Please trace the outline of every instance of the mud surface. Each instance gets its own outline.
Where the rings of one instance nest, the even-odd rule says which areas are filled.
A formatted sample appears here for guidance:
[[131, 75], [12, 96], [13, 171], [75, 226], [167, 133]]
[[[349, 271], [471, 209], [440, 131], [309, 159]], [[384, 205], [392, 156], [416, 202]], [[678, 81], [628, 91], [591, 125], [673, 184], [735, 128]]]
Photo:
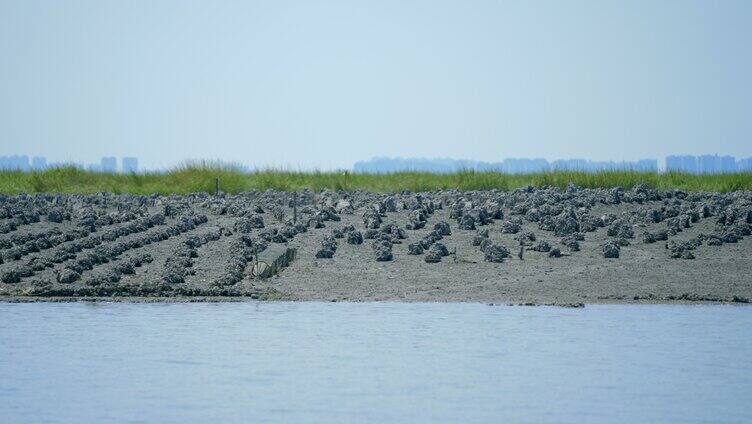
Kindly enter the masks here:
[[[170, 299], [181, 301], [264, 299], [378, 301], [382, 300], [568, 304], [630, 302], [748, 302], [752, 297], [752, 192], [722, 194], [656, 191], [641, 186], [631, 190], [570, 188], [566, 190], [532, 188], [510, 192], [453, 192], [378, 194], [359, 192], [256, 192], [239, 195], [141, 196], [103, 194], [91, 196], [47, 195], [0, 197], [0, 299], [17, 301], [83, 299]], [[256, 258], [274, 244], [296, 249], [295, 259], [270, 279], [255, 279]]]

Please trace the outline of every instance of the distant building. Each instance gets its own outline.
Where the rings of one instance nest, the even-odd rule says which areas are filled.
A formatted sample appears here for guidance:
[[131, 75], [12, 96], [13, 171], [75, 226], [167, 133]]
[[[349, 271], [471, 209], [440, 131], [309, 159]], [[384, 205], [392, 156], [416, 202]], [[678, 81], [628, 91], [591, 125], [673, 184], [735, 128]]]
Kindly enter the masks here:
[[720, 156], [720, 173], [731, 173], [738, 172], [737, 164], [735, 158], [727, 155], [728, 156]]
[[681, 169], [681, 161], [679, 156], [671, 155], [670, 155], [666, 157], [665, 162], [666, 168], [666, 172], [679, 172]]
[[682, 157], [682, 168], [683, 172], [686, 172], [692, 174], [696, 174], [700, 172], [698, 160], [695, 156], [688, 155]]
[[678, 155], [666, 156], [666, 172], [681, 172], [686, 173], [695, 174], [699, 172], [698, 164], [698, 160], [695, 156], [687, 155], [682, 156]]
[[658, 172], [658, 161], [654, 159], [644, 159], [637, 161], [637, 167], [635, 170], [639, 172], [647, 172], [654, 173]]
[[739, 172], [752, 172], [752, 158], [745, 158], [739, 160], [738, 166], [737, 168]]
[[138, 173], [138, 159], [135, 157], [122, 157], [122, 172], [130, 174], [131, 173]]
[[716, 174], [720, 172], [720, 158], [716, 155], [703, 155], [699, 157], [698, 166], [698, 173], [705, 174]]
[[525, 174], [547, 172], [550, 170], [550, 166], [547, 160], [543, 159], [507, 158], [502, 162], [500, 171], [505, 173], [516, 174]]
[[102, 157], [100, 165], [100, 171], [107, 173], [117, 173], [117, 159], [114, 157]]
[[471, 170], [479, 172], [498, 172], [512, 174], [527, 174], [554, 171], [598, 172], [612, 171], [658, 172], [657, 160], [645, 159], [633, 162], [595, 161], [580, 159], [557, 160], [550, 163], [544, 159], [509, 158], [499, 162], [491, 162], [445, 159], [401, 158], [387, 158], [379, 157], [366, 161], [356, 162], [353, 169], [355, 173], [378, 174], [412, 171], [426, 172], [443, 174], [467, 170]]
[[15, 171], [21, 171], [26, 172], [30, 171], [31, 167], [29, 161], [29, 157], [25, 155], [14, 155], [10, 156], [6, 156], [0, 157], [0, 170]]
[[752, 158], [740, 159], [738, 162], [735, 157], [728, 155], [723, 156], [715, 155], [704, 155], [697, 157], [688, 155], [686, 156], [666, 156], [666, 171], [671, 172], [682, 172], [696, 174], [719, 174], [741, 172], [748, 172], [752, 171], [750, 160], [752, 160]]
[[582, 159], [568, 159], [566, 160], [557, 160], [552, 162], [551, 166], [551, 170], [556, 171], [564, 171], [585, 172], [587, 169], [587, 162]]
[[33, 157], [32, 160], [31, 166], [34, 171], [42, 171], [47, 169], [47, 161], [45, 157]]

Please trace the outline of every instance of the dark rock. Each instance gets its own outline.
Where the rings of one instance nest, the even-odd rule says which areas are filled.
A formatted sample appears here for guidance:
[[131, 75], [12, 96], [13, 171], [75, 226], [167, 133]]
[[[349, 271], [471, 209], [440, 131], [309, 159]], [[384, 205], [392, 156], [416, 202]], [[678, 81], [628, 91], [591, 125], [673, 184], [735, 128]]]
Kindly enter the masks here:
[[116, 272], [118, 272], [122, 274], [135, 274], [135, 267], [133, 263], [127, 261], [123, 261], [115, 266], [114, 268]]
[[487, 262], [499, 263], [503, 262], [504, 258], [509, 257], [509, 252], [507, 248], [503, 246], [494, 244], [490, 244], [483, 250], [484, 254], [484, 260]]
[[536, 237], [535, 233], [531, 232], [522, 232], [515, 236], [515, 239], [519, 241], [521, 245], [522, 244], [525, 244], [529, 242], [533, 242], [536, 241]]
[[337, 248], [337, 244], [336, 240], [332, 237], [326, 237], [322, 240], [321, 244], [322, 248], [326, 250], [330, 250], [334, 252], [336, 252]]
[[423, 246], [419, 243], [412, 243], [408, 245], [408, 254], [413, 255], [418, 255], [423, 254], [424, 250]]
[[580, 245], [578, 241], [572, 237], [566, 237], [562, 239], [562, 245], [563, 245], [568, 248], [571, 252], [575, 252], [580, 251]]
[[420, 210], [414, 210], [409, 213], [408, 219], [408, 223], [405, 227], [410, 230], [414, 230], [423, 228], [426, 224], [426, 220], [424, 216]]
[[65, 214], [63, 210], [60, 208], [52, 208], [48, 213], [47, 218], [49, 222], [60, 223], [62, 223], [65, 218]]
[[21, 276], [19, 272], [15, 270], [7, 270], [0, 273], [0, 281], [6, 284], [18, 284], [21, 280]]
[[629, 246], [630, 245], [630, 241], [626, 238], [622, 237], [618, 237], [620, 238], [615, 239], [615, 243], [623, 247], [625, 246]]
[[603, 222], [601, 219], [590, 216], [584, 216], [580, 218], [579, 224], [580, 226], [580, 231], [585, 232], [593, 232], [597, 230], [597, 228], [603, 227]]
[[380, 215], [377, 211], [372, 208], [368, 208], [364, 213], [363, 218], [363, 222], [366, 229], [377, 229], [381, 226], [382, 220]]
[[80, 279], [81, 275], [77, 272], [68, 268], [64, 268], [58, 272], [57, 277], [57, 281], [62, 284], [69, 284], [74, 282]]
[[433, 244], [429, 250], [429, 252], [434, 252], [438, 254], [443, 257], [444, 256], [448, 256], [449, 252], [445, 245], [437, 242]]
[[681, 253], [681, 259], [695, 259], [695, 257], [691, 250], [686, 250]]
[[521, 225], [519, 223], [509, 220], [507, 220], [502, 223], [501, 228], [501, 232], [507, 234], [514, 234], [518, 233], [521, 229]]
[[489, 237], [489, 233], [488, 229], [483, 229], [485, 230], [479, 230], [474, 237], [472, 241], [472, 245], [475, 246], [480, 246], [483, 242], [483, 241], [488, 239]]
[[463, 215], [460, 221], [460, 228], [463, 230], [472, 230], [476, 229], [475, 224], [475, 220], [472, 216], [468, 215]]
[[440, 221], [434, 225], [434, 230], [443, 236], [447, 236], [451, 235], [451, 231], [450, 227], [448, 223], [444, 221]]
[[396, 200], [394, 196], [387, 196], [382, 203], [385, 212], [396, 212], [397, 210], [397, 204]]
[[483, 242], [484, 240], [488, 240], [488, 236], [484, 237], [480, 235], [475, 235], [472, 241], [472, 245], [475, 246], [480, 246]]
[[662, 221], [664, 219], [662, 211], [657, 209], [650, 209], [646, 214], [646, 220], [649, 222], [654, 223], [658, 223]]
[[620, 250], [619, 245], [614, 242], [610, 241], [610, 242], [605, 243], [602, 247], [603, 254], [605, 258], [619, 258]]
[[723, 238], [718, 236], [719, 235], [712, 234], [711, 235], [707, 237], [706, 244], [709, 246], [721, 246], [723, 243]]
[[665, 230], [660, 230], [656, 232], [647, 232], [647, 231], [643, 233], [643, 243], [653, 243], [657, 241], [664, 241], [668, 239], [668, 232]]
[[171, 285], [174, 284], [181, 284], [185, 282], [184, 275], [183, 273], [173, 272], [168, 272], [170, 271], [163, 273], [162, 280], [166, 283]]
[[389, 261], [393, 260], [393, 257], [392, 250], [384, 247], [383, 246], [376, 249], [375, 248], [376, 260], [379, 261]]
[[599, 227], [604, 227], [609, 226], [615, 221], [618, 219], [615, 214], [608, 213], [603, 215], [600, 218], [600, 223]]
[[424, 257], [424, 261], [427, 263], [436, 263], [441, 262], [443, 256], [439, 254], [439, 252], [433, 250], [429, 250]]
[[333, 258], [335, 252], [333, 250], [325, 249], [327, 248], [323, 248], [318, 251], [317, 252], [315, 256], [317, 258]]
[[478, 245], [481, 252], [485, 252], [486, 249], [493, 244], [490, 239], [486, 238], [482, 238], [480, 244]]
[[359, 231], [354, 230], [347, 233], [347, 243], [355, 245], [359, 245], [363, 243], [363, 237], [360, 231]]
[[552, 249], [549, 243], [545, 241], [540, 241], [533, 245], [533, 246], [530, 250], [541, 252], [548, 252]]
[[607, 233], [610, 236], [624, 238], [634, 238], [634, 232], [633, 227], [623, 220], [617, 219], [612, 222], [609, 226]]
[[260, 229], [265, 228], [263, 217], [259, 215], [253, 215], [249, 217], [244, 217], [239, 219], [235, 222], [234, 227], [234, 231], [241, 233], [249, 233], [253, 231], [253, 229]]
[[562, 236], [572, 234], [579, 231], [579, 225], [575, 211], [572, 209], [570, 209], [564, 212], [563, 212], [554, 219], [554, 231], [557, 236]]
[[395, 224], [391, 223], [381, 227], [381, 233], [390, 235], [392, 240], [401, 240], [407, 238], [406, 232]]
[[555, 227], [555, 222], [553, 218], [549, 216], [544, 216], [539, 220], [539, 224], [538, 225], [539, 229], [546, 231], [554, 231]]

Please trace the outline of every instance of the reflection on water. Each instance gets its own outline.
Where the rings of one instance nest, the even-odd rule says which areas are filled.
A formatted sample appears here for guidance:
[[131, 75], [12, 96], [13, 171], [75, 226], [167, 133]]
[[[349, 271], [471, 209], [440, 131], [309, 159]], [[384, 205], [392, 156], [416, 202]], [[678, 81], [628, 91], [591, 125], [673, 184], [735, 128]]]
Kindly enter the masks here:
[[578, 309], [485, 306], [480, 304], [318, 303], [257, 302], [228, 304], [0, 304], [0, 413], [3, 422], [206, 422], [314, 421], [319, 422], [449, 421], [598, 422], [621, 421], [740, 422], [752, 420], [752, 308], [727, 306], [590, 306]]

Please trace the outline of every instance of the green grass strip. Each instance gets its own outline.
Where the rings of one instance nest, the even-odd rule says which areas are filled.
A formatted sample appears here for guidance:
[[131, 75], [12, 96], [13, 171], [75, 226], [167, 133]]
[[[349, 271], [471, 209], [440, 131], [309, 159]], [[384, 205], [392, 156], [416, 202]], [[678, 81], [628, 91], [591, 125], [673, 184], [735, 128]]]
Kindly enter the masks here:
[[269, 170], [245, 173], [232, 166], [211, 164], [194, 164], [182, 166], [167, 172], [124, 175], [91, 172], [71, 167], [38, 172], [0, 172], [0, 193], [8, 195], [36, 193], [89, 194], [104, 192], [120, 194], [184, 194], [200, 192], [214, 193], [215, 178], [219, 178], [221, 191], [232, 194], [248, 191], [273, 189], [288, 191], [308, 189], [319, 191], [324, 189], [353, 191], [358, 190], [377, 192], [398, 192], [404, 190], [423, 192], [450, 189], [465, 191], [496, 189], [506, 191], [528, 186], [540, 187], [549, 186], [564, 188], [571, 182], [583, 188], [602, 188], [621, 187], [628, 189], [641, 183], [653, 188], [668, 190], [727, 192], [752, 189], [752, 173], [709, 175], [695, 175], [676, 173], [604, 172], [600, 173], [556, 172], [516, 175], [491, 172], [466, 171], [450, 174], [434, 174], [418, 172], [404, 172], [382, 175], [355, 174], [342, 172], [302, 172]]

